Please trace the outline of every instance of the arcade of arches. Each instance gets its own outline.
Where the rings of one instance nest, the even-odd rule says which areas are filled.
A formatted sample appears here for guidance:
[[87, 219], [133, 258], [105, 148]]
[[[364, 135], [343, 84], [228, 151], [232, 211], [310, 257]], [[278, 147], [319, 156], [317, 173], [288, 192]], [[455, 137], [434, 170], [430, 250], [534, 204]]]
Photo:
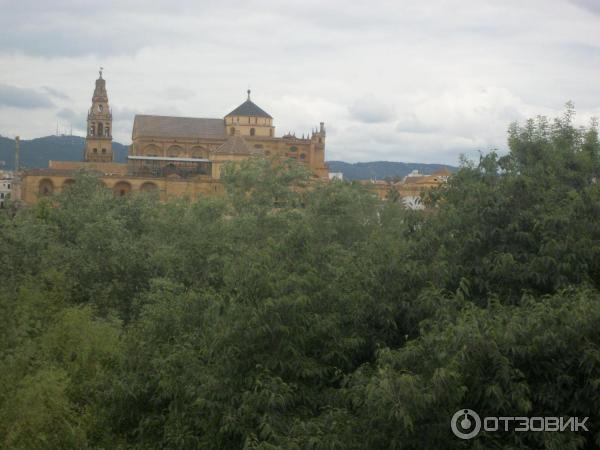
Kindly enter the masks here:
[[[172, 197], [178, 197], [186, 195], [192, 198], [199, 196], [212, 196], [224, 194], [224, 187], [218, 180], [196, 183], [176, 178], [146, 179], [138, 177], [129, 178], [114, 176], [104, 176], [99, 179], [100, 183], [110, 190], [115, 197], [119, 197], [139, 193], [153, 193], [161, 199]], [[29, 198], [33, 198], [32, 204], [40, 198], [65, 191], [76, 182], [72, 175], [65, 173], [58, 176], [48, 177], [43, 170], [38, 169], [37, 171], [31, 171], [23, 181], [27, 184], [22, 186], [26, 191]]]

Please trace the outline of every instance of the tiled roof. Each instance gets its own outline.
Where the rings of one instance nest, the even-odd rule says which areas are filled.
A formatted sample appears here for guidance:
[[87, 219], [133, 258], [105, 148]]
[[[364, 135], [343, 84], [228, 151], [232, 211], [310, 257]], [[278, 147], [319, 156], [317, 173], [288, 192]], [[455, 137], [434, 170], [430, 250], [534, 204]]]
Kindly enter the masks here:
[[227, 141], [215, 150], [215, 153], [219, 154], [261, 154], [264, 152], [260, 149], [255, 149], [250, 147], [244, 139], [240, 136], [230, 136]]
[[200, 118], [178, 117], [146, 115], [136, 115], [134, 120], [133, 133], [133, 139], [143, 136], [154, 137], [181, 138], [206, 138], [223, 139], [226, 137], [224, 119]]
[[258, 117], [273, 118], [268, 113], [263, 110], [250, 100], [248, 99], [243, 103], [228, 114], [224, 117], [235, 116], [245, 116]]

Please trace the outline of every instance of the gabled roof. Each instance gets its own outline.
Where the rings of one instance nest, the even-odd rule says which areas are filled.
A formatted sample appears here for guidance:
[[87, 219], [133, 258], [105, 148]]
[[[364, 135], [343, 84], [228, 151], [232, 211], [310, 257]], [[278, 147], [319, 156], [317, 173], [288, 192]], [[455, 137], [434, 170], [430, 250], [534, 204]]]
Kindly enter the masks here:
[[249, 99], [243, 103], [228, 114], [224, 117], [235, 116], [244, 116], [272, 118], [269, 114], [259, 107]]
[[234, 136], [230, 136], [225, 143], [224, 143], [215, 150], [214, 153], [219, 154], [259, 154], [264, 153], [259, 149], [255, 149], [251, 148], [245, 140], [240, 136], [236, 135]]
[[178, 117], [146, 115], [136, 115], [134, 120], [133, 131], [133, 139], [144, 136], [151, 137], [184, 138], [205, 138], [224, 139], [226, 136], [224, 119], [200, 118]]

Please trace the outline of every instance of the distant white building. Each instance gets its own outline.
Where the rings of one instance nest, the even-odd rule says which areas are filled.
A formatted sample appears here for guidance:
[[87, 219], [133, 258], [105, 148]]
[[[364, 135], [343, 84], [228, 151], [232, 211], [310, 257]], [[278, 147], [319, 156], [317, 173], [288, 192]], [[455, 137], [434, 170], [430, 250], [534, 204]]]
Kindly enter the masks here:
[[13, 186], [13, 173], [9, 171], [0, 171], [0, 209], [6, 208], [8, 201], [11, 197]]
[[405, 181], [409, 178], [418, 178], [426, 176], [418, 171], [420, 170], [415, 170], [417, 169], [413, 170], [410, 173], [404, 177], [403, 181]]
[[329, 180], [343, 180], [343, 173], [341, 172], [329, 172]]

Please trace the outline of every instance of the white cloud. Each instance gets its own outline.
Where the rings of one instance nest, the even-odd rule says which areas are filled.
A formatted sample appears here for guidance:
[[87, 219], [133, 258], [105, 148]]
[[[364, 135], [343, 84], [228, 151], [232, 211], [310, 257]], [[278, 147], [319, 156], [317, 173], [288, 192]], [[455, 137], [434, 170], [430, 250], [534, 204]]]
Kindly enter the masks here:
[[580, 119], [586, 121], [600, 110], [600, 92], [593, 90], [600, 68], [600, 17], [592, 0], [434, 0], [422, 2], [382, 0], [353, 2], [304, 0], [278, 2], [272, 0], [176, 1], [108, 0], [102, 3], [70, 0], [22, 0], [18, 3], [1, 0], [2, 12], [0, 23], [5, 37], [0, 43], [0, 84], [42, 95], [52, 106], [32, 110], [9, 106], [0, 109], [0, 133], [32, 137], [52, 133], [57, 121], [70, 120], [77, 131], [90, 105], [97, 67], [103, 65], [114, 116], [114, 138], [128, 144], [135, 112], [220, 118], [244, 100], [246, 88], [251, 87], [253, 100], [274, 117], [279, 134], [294, 130], [298, 136], [325, 120], [328, 132], [327, 159], [416, 161], [456, 163], [459, 154], [506, 147], [506, 130], [510, 122], [539, 114], [559, 114], [567, 100], [575, 101]]

